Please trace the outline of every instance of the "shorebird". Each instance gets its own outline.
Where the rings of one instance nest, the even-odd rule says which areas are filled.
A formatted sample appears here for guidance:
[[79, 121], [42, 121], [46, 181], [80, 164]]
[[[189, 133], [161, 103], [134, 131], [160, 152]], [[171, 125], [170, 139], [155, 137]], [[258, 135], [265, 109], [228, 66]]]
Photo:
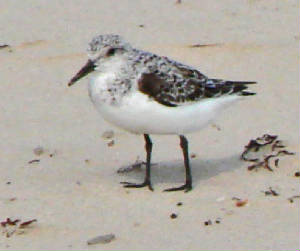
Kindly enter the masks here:
[[69, 82], [68, 86], [72, 85], [77, 81], [87, 75], [91, 76], [89, 81], [88, 90], [91, 100], [104, 119], [111, 123], [132, 133], [144, 135], [146, 154], [146, 171], [144, 181], [140, 184], [128, 182], [121, 182], [126, 188], [139, 188], [147, 186], [151, 190], [153, 190], [151, 182], [151, 164], [152, 142], [149, 134], [161, 134], [178, 135], [180, 139], [180, 146], [183, 152], [185, 171], [185, 183], [181, 186], [167, 189], [163, 191], [174, 191], [183, 190], [187, 192], [192, 189], [192, 177], [189, 159], [188, 142], [184, 134], [200, 130], [217, 117], [220, 111], [244, 96], [254, 95], [255, 93], [246, 90], [248, 85], [256, 83], [251, 81], [230, 81], [219, 79], [209, 78], [194, 68], [159, 55], [134, 48], [119, 35], [109, 34], [94, 37], [88, 46], [88, 61]]

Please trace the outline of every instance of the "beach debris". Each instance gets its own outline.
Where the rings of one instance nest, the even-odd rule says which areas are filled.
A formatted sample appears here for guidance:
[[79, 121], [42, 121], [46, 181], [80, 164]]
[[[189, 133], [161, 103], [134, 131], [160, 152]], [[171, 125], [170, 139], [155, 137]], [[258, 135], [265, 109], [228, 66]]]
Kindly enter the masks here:
[[236, 205], [237, 207], [241, 207], [245, 206], [248, 202], [248, 201], [246, 198], [245, 200], [241, 200], [236, 202]]
[[88, 240], [87, 243], [88, 245], [101, 244], [105, 244], [109, 243], [114, 240], [115, 240], [115, 235], [113, 234], [107, 234], [105, 235], [100, 235], [95, 237]]
[[182, 202], [179, 202], [175, 205], [180, 206], [184, 205], [183, 204]]
[[31, 219], [33, 220], [30, 220], [20, 223], [19, 228], [26, 228], [27, 227], [34, 222], [38, 222], [37, 221], [36, 219]]
[[140, 171], [143, 165], [146, 165], [146, 162], [140, 160], [139, 156], [137, 156], [137, 158], [135, 162], [133, 163], [135, 164], [127, 165], [122, 167], [117, 170], [117, 173], [127, 173], [133, 171]]
[[221, 218], [218, 217], [215, 221], [216, 224], [220, 224], [221, 222]]
[[54, 150], [53, 152], [49, 154], [50, 159], [51, 158], [55, 156], [55, 154], [56, 156], [58, 152], [56, 151], [58, 150]]
[[173, 213], [170, 215], [171, 220], [172, 219], [175, 219], [179, 216], [177, 214]]
[[266, 196], [272, 195], [273, 196], [277, 196], [280, 194], [273, 189], [271, 188], [273, 187], [269, 187], [269, 190], [263, 191], [264, 192]]
[[276, 158], [274, 162], [275, 167], [278, 167], [279, 161], [279, 157], [287, 155], [294, 155], [295, 153], [287, 151], [281, 140], [279, 140], [277, 135], [264, 134], [264, 135], [253, 140], [253, 139], [246, 145], [242, 154], [241, 155], [241, 159], [245, 161], [251, 162], [255, 163], [247, 167], [249, 171], [263, 167], [270, 171], [273, 171], [270, 162], [271, 159]]
[[[211, 47], [218, 47], [223, 45], [219, 43], [215, 43], [213, 44], [196, 44], [188, 45], [188, 48], [196, 48]], [[217, 129], [219, 128], [217, 127], [216, 127]]]
[[110, 147], [114, 146], [115, 142], [114, 139], [112, 139], [114, 136], [114, 131], [112, 130], [108, 130], [104, 132], [103, 133], [101, 137], [106, 140], [108, 140], [107, 142], [107, 146]]
[[294, 199], [299, 199], [300, 197], [300, 195], [295, 195], [293, 196], [288, 198], [289, 202], [292, 203], [294, 202]]
[[[134, 171], [141, 171], [142, 166], [146, 166], [146, 162], [142, 161], [141, 161], [139, 156], [138, 155], [136, 161], [132, 164], [120, 167], [117, 171], [117, 173], [122, 174], [122, 173], [126, 173]], [[156, 163], [151, 163], [151, 167], [154, 166], [159, 165]]]
[[104, 132], [103, 132], [101, 137], [104, 139], [112, 139], [114, 136], [114, 131], [112, 130], [108, 130]]
[[35, 159], [28, 161], [28, 164], [39, 163], [40, 161], [40, 159]]
[[115, 143], [115, 141], [114, 140], [110, 140], [107, 144], [108, 147], [112, 147]]
[[3, 49], [6, 51], [10, 52], [9, 53], [13, 52], [12, 47], [8, 44], [0, 44], [0, 50]]
[[300, 172], [298, 171], [296, 172], [295, 172], [294, 176], [297, 177], [299, 177], [300, 176]]
[[195, 153], [191, 153], [190, 157], [192, 158], [196, 158], [196, 154]]
[[211, 125], [211, 126], [219, 131], [221, 131], [221, 127], [218, 125], [214, 123], [212, 124]]
[[11, 183], [11, 181], [7, 181], [6, 184], [6, 185], [10, 185]]
[[204, 223], [205, 226], [212, 225], [212, 221], [210, 219], [206, 221]]
[[33, 151], [35, 155], [39, 156], [43, 154], [44, 152], [44, 148], [41, 146], [37, 146], [36, 149], [35, 147]]
[[236, 201], [235, 205], [237, 206], [235, 207], [241, 207], [245, 206], [248, 202], [248, 199], [242, 199], [235, 197], [231, 197], [233, 198], [231, 199]]
[[10, 47], [10, 45], [6, 44], [0, 44], [0, 49], [2, 49]]
[[4, 221], [3, 221], [0, 223], [2, 227], [6, 227], [8, 225], [12, 226], [13, 224], [13, 226], [17, 224], [17, 223], [21, 221], [19, 219], [13, 220], [12, 220], [9, 218], [8, 218]]
[[139, 28], [144, 28], [146, 26], [143, 24], [138, 25]]
[[7, 220], [1, 222], [0, 224], [2, 229], [2, 234], [6, 236], [8, 238], [12, 236], [13, 234], [17, 234], [19, 235], [24, 233], [26, 228], [31, 224], [34, 222], [38, 222], [36, 221], [38, 220], [34, 219], [22, 222], [20, 219], [12, 220], [9, 218], [5, 219]]
[[181, 4], [182, 2], [182, 0], [176, 0], [176, 4]]

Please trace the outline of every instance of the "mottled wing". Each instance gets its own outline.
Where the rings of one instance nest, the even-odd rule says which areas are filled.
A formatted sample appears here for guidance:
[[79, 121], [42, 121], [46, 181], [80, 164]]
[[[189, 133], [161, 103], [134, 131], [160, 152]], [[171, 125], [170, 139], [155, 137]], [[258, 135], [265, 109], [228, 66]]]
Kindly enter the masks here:
[[253, 95], [254, 93], [243, 91], [247, 88], [246, 84], [251, 84], [256, 82], [227, 81], [215, 79], [209, 79], [204, 75], [198, 71], [189, 67], [168, 59], [164, 58], [168, 66], [163, 68], [168, 70], [161, 71], [158, 69], [152, 72], [146, 72], [141, 75], [138, 81], [138, 87], [140, 91], [162, 104], [171, 107], [175, 107], [180, 105], [189, 104], [192, 102], [197, 102], [206, 98], [214, 98], [235, 93], [241, 95]]

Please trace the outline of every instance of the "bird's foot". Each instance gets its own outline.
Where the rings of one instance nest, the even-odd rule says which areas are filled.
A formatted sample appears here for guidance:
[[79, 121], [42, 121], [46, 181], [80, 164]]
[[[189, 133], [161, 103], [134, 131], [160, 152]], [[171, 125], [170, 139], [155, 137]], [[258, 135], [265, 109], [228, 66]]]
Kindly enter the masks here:
[[153, 191], [153, 189], [150, 181], [146, 180], [144, 182], [139, 184], [135, 183], [127, 182], [119, 182], [124, 185], [125, 188], [141, 188], [147, 186], [148, 186], [149, 190]]
[[185, 183], [185, 184], [179, 187], [177, 187], [166, 189], [163, 191], [166, 192], [179, 191], [184, 190], [186, 192], [190, 192], [188, 191], [192, 190], [192, 184], [188, 183]]

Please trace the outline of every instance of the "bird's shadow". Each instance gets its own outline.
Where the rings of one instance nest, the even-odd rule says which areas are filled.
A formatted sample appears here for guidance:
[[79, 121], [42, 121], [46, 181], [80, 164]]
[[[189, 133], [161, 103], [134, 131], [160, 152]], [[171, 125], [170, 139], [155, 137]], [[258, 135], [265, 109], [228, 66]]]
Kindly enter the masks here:
[[[208, 179], [217, 175], [223, 172], [227, 172], [235, 170], [240, 168], [243, 166], [243, 162], [240, 158], [240, 155], [236, 154], [225, 158], [211, 159], [191, 159], [191, 164], [193, 181], [194, 187], [202, 180]], [[151, 180], [153, 185], [158, 184], [177, 184], [184, 183], [185, 179], [185, 170], [183, 160], [177, 160], [175, 161], [159, 162], [151, 166]], [[138, 182], [142, 182], [144, 178], [145, 172], [145, 166], [141, 170], [124, 173], [123, 176], [126, 177], [127, 181]]]

